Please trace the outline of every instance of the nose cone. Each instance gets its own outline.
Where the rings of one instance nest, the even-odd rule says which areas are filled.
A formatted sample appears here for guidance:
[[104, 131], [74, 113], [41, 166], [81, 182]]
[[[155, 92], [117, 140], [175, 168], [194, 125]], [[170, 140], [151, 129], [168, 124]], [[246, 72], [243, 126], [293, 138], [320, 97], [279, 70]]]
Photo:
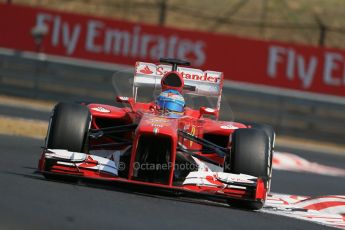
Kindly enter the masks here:
[[166, 117], [162, 117], [149, 115], [144, 115], [140, 122], [140, 123], [137, 129], [137, 133], [143, 134], [156, 135], [160, 135], [169, 136], [174, 139], [177, 138], [178, 123], [178, 119], [174, 119]]

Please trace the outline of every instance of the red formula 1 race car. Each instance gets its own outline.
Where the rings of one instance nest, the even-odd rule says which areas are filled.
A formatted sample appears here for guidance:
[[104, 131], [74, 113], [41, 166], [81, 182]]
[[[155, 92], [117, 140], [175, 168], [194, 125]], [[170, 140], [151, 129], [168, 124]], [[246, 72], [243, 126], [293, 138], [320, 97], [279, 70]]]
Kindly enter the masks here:
[[[232, 205], [254, 210], [262, 208], [269, 190], [272, 172], [272, 157], [275, 135], [273, 129], [266, 125], [247, 125], [230, 121], [218, 121], [223, 81], [223, 73], [214, 71], [204, 71], [187, 67], [189, 62], [173, 59], [161, 59], [159, 64], [136, 62], [132, 97], [118, 96], [117, 101], [123, 103], [123, 108], [101, 104], [85, 104], [60, 103], [55, 106], [50, 120], [45, 147], [39, 162], [39, 171], [47, 178], [106, 181], [120, 186], [124, 184], [130, 184], [141, 187], [157, 188], [183, 194], [226, 202]], [[140, 102], [140, 89], [150, 92], [151, 97], [143, 97], [148, 101]], [[211, 100], [215, 102], [213, 107], [205, 106]]]

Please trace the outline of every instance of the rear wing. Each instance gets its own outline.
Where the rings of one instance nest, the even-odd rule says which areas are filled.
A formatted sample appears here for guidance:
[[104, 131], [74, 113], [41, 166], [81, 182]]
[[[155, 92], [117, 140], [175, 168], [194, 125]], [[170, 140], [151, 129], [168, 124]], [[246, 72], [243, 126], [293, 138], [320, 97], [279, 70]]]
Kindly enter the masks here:
[[[223, 80], [223, 73], [214, 71], [203, 71], [199, 69], [178, 66], [177, 70], [182, 76], [184, 80], [185, 87], [183, 93], [196, 95], [201, 96], [205, 96], [220, 97], [222, 92]], [[143, 87], [153, 86], [158, 89], [161, 88], [161, 80], [165, 73], [171, 71], [172, 67], [171, 65], [156, 65], [152, 63], [137, 62], [135, 68], [134, 84], [134, 88]], [[136, 98], [136, 94], [134, 89], [134, 98]]]

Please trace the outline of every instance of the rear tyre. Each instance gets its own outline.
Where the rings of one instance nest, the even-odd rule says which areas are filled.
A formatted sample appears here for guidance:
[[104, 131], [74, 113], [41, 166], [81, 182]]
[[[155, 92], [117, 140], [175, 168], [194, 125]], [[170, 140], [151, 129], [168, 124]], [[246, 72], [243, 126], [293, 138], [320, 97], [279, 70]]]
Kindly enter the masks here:
[[[266, 187], [268, 186], [270, 178], [269, 179], [270, 171], [270, 147], [269, 138], [263, 130], [255, 129], [237, 129], [233, 135], [232, 140], [232, 145], [230, 155], [226, 158], [230, 163], [230, 167], [224, 167], [224, 171], [231, 173], [239, 174], [241, 173], [263, 178], [265, 182]], [[265, 201], [229, 201], [230, 205], [252, 210], [262, 209]]]
[[77, 104], [65, 103], [60, 103], [55, 106], [48, 130], [46, 142], [46, 147], [52, 149], [64, 149], [69, 151], [78, 152], [86, 152], [87, 150], [88, 131], [90, 126], [91, 116], [88, 108], [82, 105]]

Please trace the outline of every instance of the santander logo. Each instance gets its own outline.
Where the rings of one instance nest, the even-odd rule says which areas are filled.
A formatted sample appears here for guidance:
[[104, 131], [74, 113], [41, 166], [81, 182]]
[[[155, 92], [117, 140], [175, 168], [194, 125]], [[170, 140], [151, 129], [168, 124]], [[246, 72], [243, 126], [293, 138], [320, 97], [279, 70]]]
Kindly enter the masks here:
[[182, 72], [180, 73], [184, 79], [194, 80], [199, 81], [205, 81], [209, 82], [218, 83], [220, 79], [219, 77], [212, 76], [208, 75], [208, 73], [206, 72], [202, 75], [195, 74], [191, 74]]
[[[199, 81], [202, 81], [216, 83], [220, 83], [221, 79], [220, 73], [219, 75], [211, 75], [208, 71], [204, 72], [198, 69], [186, 68], [184, 68], [179, 70], [178, 71], [184, 79]], [[171, 69], [167, 70], [162, 66], [157, 66], [157, 75], [163, 76], [166, 73]]]
[[[222, 74], [221, 72], [209, 71], [203, 71], [199, 69], [190, 68], [186, 67], [179, 67], [177, 70], [180, 75], [181, 75], [183, 79], [189, 79], [187, 80], [206, 82], [218, 84], [222, 81]], [[156, 65], [152, 63], [141, 62], [137, 62], [136, 65], [136, 74], [138, 74], [138, 76], [144, 75], [148, 75], [163, 76], [167, 73], [171, 71], [171, 66], [167, 65]]]

